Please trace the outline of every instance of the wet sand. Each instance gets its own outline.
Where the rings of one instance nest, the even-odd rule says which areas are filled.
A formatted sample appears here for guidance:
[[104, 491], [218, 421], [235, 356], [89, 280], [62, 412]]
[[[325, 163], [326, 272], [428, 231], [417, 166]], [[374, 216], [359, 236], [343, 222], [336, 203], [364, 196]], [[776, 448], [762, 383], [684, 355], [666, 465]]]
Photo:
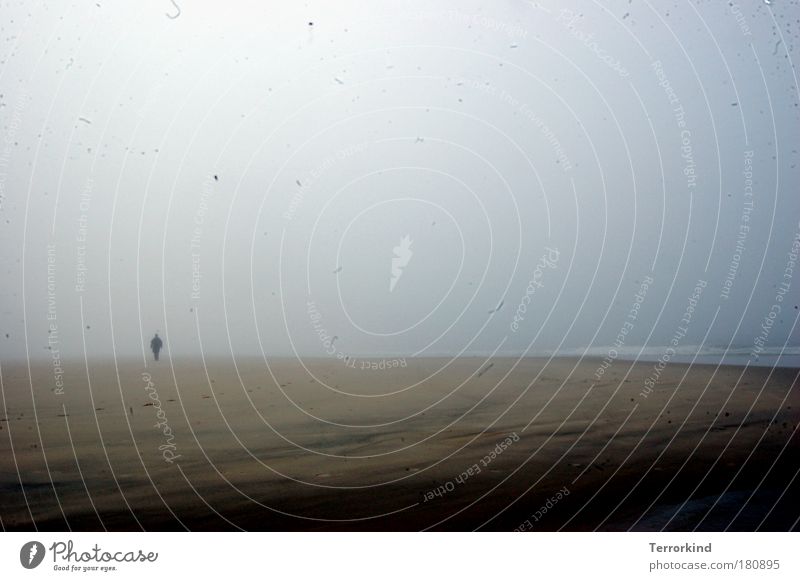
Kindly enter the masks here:
[[347, 368], [338, 361], [269, 359], [204, 360], [168, 360], [88, 362], [64, 361], [64, 393], [57, 393], [51, 364], [3, 364], [0, 406], [0, 517], [4, 530], [474, 530], [788, 530], [798, 528], [800, 479], [798, 370], [669, 364], [647, 398], [641, 392], [654, 364], [617, 361], [596, 381], [599, 360], [555, 359], [418, 359], [390, 369]]

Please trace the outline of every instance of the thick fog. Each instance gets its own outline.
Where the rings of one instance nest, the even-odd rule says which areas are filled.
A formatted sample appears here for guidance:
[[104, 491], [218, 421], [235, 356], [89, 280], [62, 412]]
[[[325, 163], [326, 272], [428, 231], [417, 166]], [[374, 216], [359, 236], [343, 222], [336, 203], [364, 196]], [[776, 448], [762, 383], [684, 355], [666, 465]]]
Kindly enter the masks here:
[[0, 13], [0, 254], [2, 258], [2, 360], [144, 355], [154, 331], [163, 336], [167, 356], [294, 355], [328, 357], [484, 354], [605, 353], [608, 349], [735, 348], [756, 353], [798, 346], [799, 151], [800, 113], [795, 58], [800, 12], [797, 2], [654, 2], [631, 0], [608, 2], [235, 2], [153, 1], [142, 2], [3, 3]]

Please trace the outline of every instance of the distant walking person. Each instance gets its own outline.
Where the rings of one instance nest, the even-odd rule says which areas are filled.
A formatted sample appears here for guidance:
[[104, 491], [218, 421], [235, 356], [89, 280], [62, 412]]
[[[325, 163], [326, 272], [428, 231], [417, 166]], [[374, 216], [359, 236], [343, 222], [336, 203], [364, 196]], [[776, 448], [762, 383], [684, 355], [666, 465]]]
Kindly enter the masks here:
[[155, 360], [158, 361], [159, 359], [159, 353], [162, 347], [163, 343], [161, 339], [157, 332], [150, 343], [151, 348], [153, 352]]

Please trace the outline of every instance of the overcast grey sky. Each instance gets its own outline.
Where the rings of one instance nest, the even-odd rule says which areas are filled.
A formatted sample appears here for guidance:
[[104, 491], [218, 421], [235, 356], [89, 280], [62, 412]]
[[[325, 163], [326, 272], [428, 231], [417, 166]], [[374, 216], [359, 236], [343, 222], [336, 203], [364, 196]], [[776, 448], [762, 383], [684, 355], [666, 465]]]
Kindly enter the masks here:
[[213, 354], [404, 355], [541, 352], [613, 345], [622, 335], [625, 347], [699, 344], [740, 347], [797, 345], [799, 271], [790, 254], [799, 234], [798, 142], [800, 115], [794, 59], [800, 14], [797, 2], [545, 2], [293, 2], [178, 2], [180, 16], [170, 1], [143, 2], [3, 3], [0, 9], [0, 232], [2, 359], [92, 355], [141, 356], [153, 332], [160, 331], [171, 355]]

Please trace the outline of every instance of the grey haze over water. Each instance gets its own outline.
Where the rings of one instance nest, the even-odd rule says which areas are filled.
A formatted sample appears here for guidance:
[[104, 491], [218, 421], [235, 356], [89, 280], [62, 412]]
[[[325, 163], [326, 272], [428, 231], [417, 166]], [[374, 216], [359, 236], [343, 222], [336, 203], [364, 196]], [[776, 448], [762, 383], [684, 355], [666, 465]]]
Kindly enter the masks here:
[[293, 355], [329, 357], [583, 353], [658, 356], [671, 346], [676, 355], [736, 348], [743, 357], [798, 348], [800, 215], [798, 151], [800, 112], [795, 61], [800, 11], [797, 2], [508, 2], [260, 3], [181, 2], [178, 18], [171, 2], [43, 4], [3, 4], [0, 24], [0, 221], [2, 361], [58, 357], [142, 357], [155, 330], [164, 336], [167, 355]]

